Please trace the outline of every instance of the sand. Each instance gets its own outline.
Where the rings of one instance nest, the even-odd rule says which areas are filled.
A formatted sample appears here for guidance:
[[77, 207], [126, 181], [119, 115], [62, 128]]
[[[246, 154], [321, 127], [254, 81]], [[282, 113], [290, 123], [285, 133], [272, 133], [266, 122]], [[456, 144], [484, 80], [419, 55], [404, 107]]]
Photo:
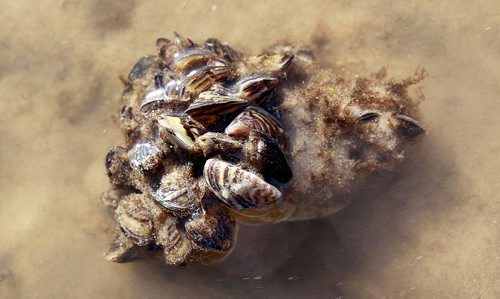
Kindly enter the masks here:
[[[500, 127], [496, 125], [500, 107], [500, 5], [494, 1], [451, 1], [431, 4], [425, 1], [335, 1], [205, 1], [68, 1], [3, 1], [0, 16], [3, 21], [0, 39], [0, 298], [135, 298], [177, 297], [184, 298], [256, 297], [323, 298], [500, 298], [500, 171]], [[126, 264], [107, 263], [102, 256], [111, 238], [111, 220], [99, 199], [100, 193], [108, 187], [103, 160], [108, 149], [122, 139], [112, 117], [118, 108], [122, 86], [117, 77], [127, 73], [140, 56], [153, 52], [156, 37], [170, 35], [173, 29], [198, 41], [213, 36], [251, 53], [282, 40], [312, 45], [323, 63], [350, 73], [364, 75], [386, 66], [390, 76], [407, 77], [420, 65], [428, 70], [429, 77], [412, 90], [416, 95], [424, 93], [427, 99], [421, 103], [422, 123], [429, 133], [413, 151], [407, 163], [391, 175], [386, 175], [356, 194], [353, 204], [327, 219], [270, 226], [242, 228], [240, 241], [231, 258], [216, 266], [193, 266], [182, 270], [170, 268], [155, 260]], [[260, 244], [259, 251], [247, 252], [254, 244]]]

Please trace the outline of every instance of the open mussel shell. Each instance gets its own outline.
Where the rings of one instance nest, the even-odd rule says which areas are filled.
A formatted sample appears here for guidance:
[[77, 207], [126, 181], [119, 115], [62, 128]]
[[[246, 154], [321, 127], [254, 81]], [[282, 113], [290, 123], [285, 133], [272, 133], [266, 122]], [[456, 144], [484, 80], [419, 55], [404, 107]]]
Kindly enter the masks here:
[[216, 196], [230, 207], [234, 209], [243, 210], [257, 208], [276, 201], [281, 197], [281, 191], [255, 174], [240, 167], [218, 159], [210, 159], [205, 162], [203, 175], [208, 187]]
[[221, 94], [216, 90], [209, 90], [200, 94], [199, 98], [190, 105], [185, 112], [191, 117], [201, 123], [204, 127], [208, 128], [215, 129], [227, 123], [227, 119], [231, 118], [236, 113], [248, 105], [248, 102], [227, 94]]
[[162, 162], [164, 154], [156, 144], [152, 142], [148, 141], [143, 141], [135, 144], [131, 150], [129, 150], [128, 155], [130, 162], [130, 166], [134, 169], [140, 171], [149, 171], [154, 169], [159, 166]]
[[104, 256], [107, 261], [119, 263], [123, 263], [130, 262], [143, 258], [144, 254], [144, 249], [134, 243], [125, 236], [123, 232], [119, 232], [116, 237], [114, 241]]
[[232, 137], [241, 138], [247, 138], [251, 131], [259, 131], [265, 133], [273, 138], [282, 148], [286, 148], [286, 137], [284, 131], [276, 118], [262, 108], [252, 106], [247, 108], [236, 117], [225, 129], [225, 133]]
[[156, 241], [157, 244], [163, 247], [164, 253], [164, 257], [167, 264], [172, 265], [180, 265], [184, 263], [192, 251], [191, 241], [186, 237], [185, 233], [179, 227], [176, 218], [174, 217], [167, 216], [163, 223], [161, 223], [159, 228], [157, 232]]
[[151, 209], [146, 202], [142, 194], [131, 194], [126, 196], [119, 202], [115, 211], [115, 216], [116, 220], [126, 237], [133, 241], [136, 244], [142, 246], [150, 242], [151, 238], [152, 238], [153, 228]]
[[203, 134], [205, 130], [203, 126], [186, 116], [166, 115], [162, 115], [157, 118], [157, 123], [160, 130], [160, 136], [166, 141], [176, 145], [181, 148], [185, 149], [189, 149], [193, 144], [195, 140], [199, 135]]
[[185, 74], [197, 68], [211, 63], [217, 61], [223, 64], [226, 62], [218, 57], [217, 54], [207, 49], [195, 48], [196, 49], [191, 49], [178, 53], [174, 54], [174, 66], [179, 70]]
[[208, 205], [210, 206], [205, 206], [200, 214], [196, 214], [189, 220], [185, 223], [186, 234], [189, 238], [204, 250], [213, 251], [229, 251], [233, 244], [235, 236], [236, 224], [234, 218], [229, 215], [223, 207], [219, 206], [221, 203], [213, 202]]
[[395, 118], [399, 120], [400, 125], [400, 129], [405, 136], [409, 138], [414, 138], [424, 133], [425, 133], [425, 131], [416, 120], [406, 115], [398, 114], [399, 115], [395, 115]]
[[279, 79], [273, 76], [260, 74], [242, 78], [236, 82], [234, 86], [235, 92], [239, 98], [245, 99], [247, 101], [252, 104], [258, 105], [270, 95], [275, 89], [279, 82]]
[[287, 183], [293, 176], [292, 171], [284, 154], [280, 147], [274, 139], [268, 135], [260, 131], [251, 131], [246, 145], [245, 152], [246, 159], [250, 164], [253, 167], [267, 179], [274, 179], [281, 183]]
[[187, 180], [191, 175], [191, 171], [189, 167], [174, 167], [167, 169], [160, 181], [158, 186], [152, 186], [151, 195], [155, 201], [162, 207], [171, 213], [178, 216], [183, 216], [188, 215], [195, 205], [194, 199], [188, 192], [188, 185]]
[[209, 50], [217, 55], [222, 58], [230, 62], [235, 62], [241, 59], [241, 54], [226, 44], [215, 38], [210, 38], [205, 41], [205, 48]]

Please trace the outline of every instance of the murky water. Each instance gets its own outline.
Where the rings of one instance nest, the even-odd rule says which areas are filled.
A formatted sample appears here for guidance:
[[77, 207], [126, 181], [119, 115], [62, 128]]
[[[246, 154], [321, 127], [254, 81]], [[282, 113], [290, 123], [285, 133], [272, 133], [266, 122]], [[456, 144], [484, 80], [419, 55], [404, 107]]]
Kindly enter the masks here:
[[[0, 55], [0, 298], [51, 298], [154, 297], [207, 298], [215, 297], [366, 298], [500, 298], [500, 127], [498, 121], [500, 105], [500, 6], [497, 1], [374, 1], [205, 1], [106, 1], [44, 0], [40, 1], [3, 1], [1, 6]], [[418, 65], [425, 67], [431, 75], [413, 91], [423, 92], [427, 99], [421, 104], [424, 125], [429, 133], [402, 168], [355, 195], [357, 199], [350, 207], [327, 219], [309, 222], [242, 228], [245, 239], [235, 251], [234, 257], [217, 266], [195, 266], [182, 270], [169, 268], [153, 260], [129, 264], [106, 263], [102, 255], [111, 240], [110, 220], [98, 196], [109, 185], [104, 173], [103, 158], [108, 148], [122, 140], [114, 123], [111, 116], [117, 109], [122, 86], [116, 76], [126, 73], [140, 56], [154, 51], [154, 42], [158, 36], [169, 36], [172, 29], [198, 40], [214, 36], [248, 52], [253, 52], [282, 39], [315, 46], [322, 62], [355, 74], [367, 74], [387, 65], [391, 76], [410, 76]], [[244, 247], [251, 243], [263, 244], [250, 255]]]

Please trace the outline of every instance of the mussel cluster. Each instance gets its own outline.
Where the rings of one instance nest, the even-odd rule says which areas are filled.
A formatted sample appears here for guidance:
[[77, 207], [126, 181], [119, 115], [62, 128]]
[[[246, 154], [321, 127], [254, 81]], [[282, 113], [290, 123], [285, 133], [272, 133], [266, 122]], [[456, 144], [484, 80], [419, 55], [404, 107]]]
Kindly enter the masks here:
[[[282, 190], [293, 175], [287, 159], [287, 137], [274, 113], [272, 95], [293, 60], [293, 54], [286, 52], [266, 52], [246, 60], [238, 52], [214, 38], [208, 39], [202, 46], [175, 33], [174, 41], [161, 38], [157, 41], [158, 55], [143, 58], [136, 65], [125, 82], [124, 105], [119, 118], [126, 138], [125, 146], [113, 147], [106, 156], [106, 167], [113, 189], [104, 194], [105, 200], [113, 206], [120, 233], [106, 257], [113, 261], [131, 260], [147, 251], [155, 251], [162, 247], [167, 264], [178, 265], [195, 260], [210, 262], [220, 259], [231, 249], [235, 239], [237, 222], [262, 222], [275, 221], [281, 218]], [[127, 102], [129, 93], [136, 102]], [[143, 96], [136, 96], [141, 87]]]
[[234, 246], [238, 223], [264, 223], [328, 216], [351, 201], [351, 193], [367, 174], [389, 169], [404, 158], [406, 144], [424, 132], [414, 117], [417, 113], [416, 105], [407, 92], [407, 87], [421, 80], [424, 72], [405, 80], [386, 80], [384, 72], [349, 80], [332, 70], [324, 69], [314, 62], [314, 55], [308, 49], [287, 45], [278, 45], [256, 56], [246, 56], [212, 37], [200, 45], [175, 33], [173, 41], [163, 38], [157, 40], [158, 54], [142, 57], [126, 78], [121, 78], [125, 86], [118, 121], [125, 139], [123, 145], [112, 148], [106, 156], [106, 170], [113, 188], [103, 194], [103, 200], [112, 210], [117, 224], [117, 236], [106, 256], [109, 261], [124, 262], [161, 252], [167, 264], [179, 266], [194, 261], [209, 263], [222, 259]]

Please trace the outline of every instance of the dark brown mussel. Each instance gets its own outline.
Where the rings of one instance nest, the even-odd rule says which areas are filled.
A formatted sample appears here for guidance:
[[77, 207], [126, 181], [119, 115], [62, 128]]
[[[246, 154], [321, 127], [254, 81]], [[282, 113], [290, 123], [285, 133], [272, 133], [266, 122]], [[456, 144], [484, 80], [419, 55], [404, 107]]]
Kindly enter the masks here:
[[258, 105], [264, 100], [268, 98], [274, 91], [279, 82], [279, 79], [273, 76], [260, 74], [242, 78], [234, 84], [235, 92], [239, 98], [245, 99], [247, 101], [252, 104]]
[[133, 241], [136, 244], [142, 246], [148, 243], [152, 239], [153, 227], [153, 217], [151, 208], [143, 194], [137, 194], [133, 193], [126, 196], [119, 202], [115, 211], [115, 216], [116, 220], [126, 237]]
[[193, 208], [194, 208], [195, 202], [188, 192], [188, 186], [187, 182], [191, 174], [191, 168], [187, 166], [179, 167], [178, 165], [165, 170], [165, 174], [161, 178], [160, 182], [151, 186], [151, 196], [158, 204], [169, 212], [175, 215], [180, 216], [188, 215]]
[[377, 119], [380, 115], [380, 113], [376, 112], [368, 112], [361, 114], [358, 118], [358, 120], [364, 122], [368, 122]]
[[175, 145], [183, 149], [189, 149], [193, 144], [196, 138], [205, 132], [204, 127], [200, 124], [186, 115], [161, 115], [156, 119], [158, 126], [160, 135], [162, 139]]
[[211, 51], [216, 54], [220, 57], [230, 62], [235, 62], [241, 59], [241, 54], [226, 44], [215, 38], [210, 38], [205, 41], [205, 48]]
[[184, 263], [192, 251], [192, 247], [190, 241], [186, 236], [183, 230], [180, 229], [175, 217], [167, 216], [162, 223], [161, 223], [157, 232], [156, 241], [157, 244], [163, 247], [164, 253], [165, 262], [170, 265], [180, 265]]
[[244, 210], [257, 208], [276, 201], [281, 197], [281, 191], [257, 175], [236, 165], [224, 161], [219, 159], [210, 159], [205, 162], [203, 175], [209, 189], [221, 200], [233, 209]]
[[247, 138], [251, 131], [258, 131], [263, 132], [270, 136], [284, 149], [286, 148], [286, 137], [284, 131], [276, 118], [262, 108], [252, 106], [247, 108], [234, 119], [225, 129], [225, 133], [232, 137], [241, 138]]
[[201, 123], [204, 127], [212, 129], [217, 129], [221, 126], [227, 123], [230, 118], [237, 112], [248, 105], [247, 101], [234, 97], [233, 95], [225, 93], [227, 90], [219, 88], [205, 91], [200, 94], [197, 100], [190, 105], [185, 112], [194, 119]]
[[245, 152], [246, 159], [250, 164], [253, 167], [267, 179], [274, 179], [281, 183], [287, 183], [293, 176], [292, 171], [284, 154], [280, 147], [274, 139], [268, 135], [260, 131], [251, 131], [246, 145]]
[[186, 222], [185, 227], [188, 238], [194, 242], [204, 250], [211, 251], [222, 251], [226, 252], [230, 250], [233, 244], [235, 236], [236, 223], [233, 217], [229, 215], [219, 202], [214, 201], [205, 204], [202, 210], [199, 214], [195, 214], [191, 219]]
[[409, 138], [414, 138], [424, 133], [425, 133], [425, 131], [416, 120], [406, 115], [399, 114], [395, 116], [399, 121], [400, 125], [400, 129], [405, 136]]

